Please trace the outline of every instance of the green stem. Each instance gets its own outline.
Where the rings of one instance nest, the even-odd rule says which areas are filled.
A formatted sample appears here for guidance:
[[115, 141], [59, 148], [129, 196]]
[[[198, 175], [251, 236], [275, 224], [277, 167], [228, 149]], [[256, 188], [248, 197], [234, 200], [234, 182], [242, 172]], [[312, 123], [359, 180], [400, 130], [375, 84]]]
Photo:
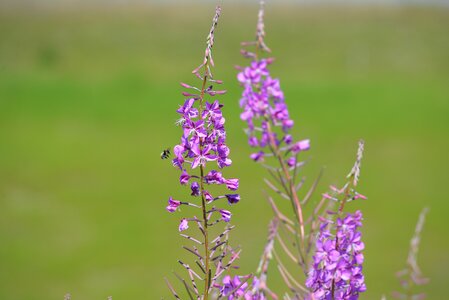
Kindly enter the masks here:
[[[346, 203], [349, 198], [350, 189], [352, 184], [352, 180], [354, 176], [355, 175], [351, 175], [347, 183], [344, 191], [344, 195], [339, 207], [338, 211], [338, 215], [341, 216], [343, 212], [344, 207]], [[333, 279], [332, 282], [332, 287], [331, 291], [332, 295], [332, 299], [335, 299], [335, 279]], [[336, 248], [338, 251], [338, 241], [337, 232], [336, 235]]]
[[344, 191], [344, 195], [339, 207], [338, 211], [339, 215], [341, 215], [343, 211], [344, 207], [346, 203], [349, 198], [349, 195], [352, 181], [353, 175], [349, 178], [349, 180]]
[[[282, 156], [274, 138], [269, 119], [266, 119], [267, 124], [267, 128], [270, 140], [270, 144], [273, 154], [278, 160], [280, 164], [285, 177], [288, 183], [290, 191], [286, 191], [290, 195], [292, 207], [296, 217], [295, 222], [299, 230], [299, 234], [301, 238], [301, 243], [299, 243], [298, 235], [295, 235], [297, 245], [301, 260], [297, 260], [304, 262], [304, 242], [305, 236], [303, 216], [302, 209], [296, 190], [295, 186], [289, 171]], [[304, 270], [305, 272], [308, 270]]]
[[[205, 266], [205, 275], [204, 292], [204, 296], [203, 300], [207, 300], [209, 297], [210, 273], [210, 261], [208, 233], [208, 226], [206, 200], [204, 194], [204, 167], [200, 164], [200, 190], [202, 205], [202, 214], [204, 234], [204, 244]], [[199, 102], [199, 117], [201, 118], [203, 107], [203, 102], [208, 75], [208, 68], [209, 60], [207, 60], [204, 66], [204, 75]], [[200, 137], [200, 153], [203, 149], [203, 141]]]
[[200, 166], [201, 179], [200, 188], [202, 204], [202, 212], [204, 232], [204, 241], [205, 263], [205, 276], [204, 299], [208, 299], [209, 288], [210, 282], [210, 261], [208, 234], [207, 214], [206, 201], [203, 192], [204, 191], [203, 182], [204, 174], [204, 170], [203, 166]]

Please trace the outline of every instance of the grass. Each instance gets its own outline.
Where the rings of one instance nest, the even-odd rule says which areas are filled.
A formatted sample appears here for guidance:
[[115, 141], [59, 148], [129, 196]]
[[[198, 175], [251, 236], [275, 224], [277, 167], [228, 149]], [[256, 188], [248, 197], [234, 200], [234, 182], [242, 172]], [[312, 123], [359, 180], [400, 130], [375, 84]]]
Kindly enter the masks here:
[[[200, 62], [213, 9], [212, 4], [201, 7], [167, 6], [40, 11], [0, 11], [0, 212], [1, 249], [0, 299], [61, 299], [68, 290], [78, 299], [104, 299], [110, 294], [116, 299], [150, 299], [169, 295], [162, 278], [177, 268], [176, 259], [182, 252], [176, 226], [179, 217], [163, 212], [169, 194], [182, 199], [187, 193], [177, 186], [177, 172], [158, 157], [162, 148], [177, 143], [180, 132], [174, 125], [175, 109], [182, 100], [177, 82], [194, 80], [188, 72]], [[423, 8], [378, 8], [267, 6], [267, 41], [277, 59], [272, 72], [280, 78], [294, 119], [296, 137], [312, 139], [312, 149], [304, 158], [313, 158], [304, 174], [311, 181], [323, 165], [327, 170], [318, 191], [325, 191], [328, 184], [341, 183], [353, 162], [359, 137], [366, 139], [366, 153], [362, 171], [361, 191], [369, 196], [369, 200], [352, 206], [364, 209], [365, 223], [367, 299], [376, 299], [398, 287], [393, 273], [403, 267], [418, 214], [424, 205], [431, 208], [423, 235], [423, 243], [419, 258], [424, 274], [433, 280], [425, 289], [431, 299], [443, 299], [447, 292], [445, 280], [449, 266], [447, 231], [447, 190], [449, 112], [449, 38], [447, 34], [449, 10]], [[231, 239], [244, 248], [241, 261], [242, 273], [255, 270], [264, 243], [266, 227], [271, 213], [260, 189], [263, 173], [247, 159], [249, 152], [239, 118], [239, 90], [232, 65], [246, 63], [238, 56], [239, 42], [254, 36], [255, 7], [228, 7], [224, 5], [215, 48], [216, 76], [224, 80], [228, 93], [223, 99], [234, 166], [225, 172], [241, 178], [242, 203], [234, 209], [234, 221], [238, 228]], [[276, 290], [283, 288], [279, 281], [273, 281]]]

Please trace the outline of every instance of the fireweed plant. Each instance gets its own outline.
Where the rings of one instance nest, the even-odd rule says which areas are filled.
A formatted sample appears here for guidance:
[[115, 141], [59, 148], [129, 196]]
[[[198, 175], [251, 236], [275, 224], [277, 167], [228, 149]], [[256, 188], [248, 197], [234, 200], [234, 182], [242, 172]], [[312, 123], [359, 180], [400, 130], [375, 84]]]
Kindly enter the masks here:
[[[323, 193], [321, 199], [312, 209], [309, 217], [304, 217], [304, 208], [308, 205], [320, 178], [321, 173], [302, 198], [298, 192], [304, 185], [305, 178], [298, 179], [298, 173], [305, 163], [298, 159], [300, 154], [310, 148], [309, 139], [295, 140], [290, 133], [294, 123], [290, 116], [279, 81], [271, 76], [269, 67], [273, 62], [274, 58], [263, 58], [263, 54], [272, 52], [265, 43], [264, 8], [264, 1], [260, 1], [255, 41], [242, 43], [241, 55], [251, 60], [249, 66], [236, 68], [240, 71], [236, 77], [243, 89], [240, 104], [242, 109], [241, 118], [247, 125], [248, 145], [256, 150], [249, 157], [264, 166], [272, 179], [263, 179], [274, 195], [267, 196], [275, 215], [270, 226], [269, 238], [259, 267], [255, 274], [252, 291], [257, 291], [262, 296], [248, 299], [263, 299], [267, 295], [274, 299], [278, 299], [277, 295], [270, 291], [266, 283], [268, 263], [274, 257], [278, 270], [289, 291], [283, 294], [284, 299], [358, 299], [360, 294], [366, 290], [363, 272], [364, 246], [360, 229], [363, 219], [361, 210], [351, 213], [345, 211], [346, 203], [356, 200], [368, 198], [356, 191], [360, 176], [360, 170], [364, 147], [364, 142], [360, 140], [355, 164], [347, 176], [347, 182], [340, 188], [331, 185], [329, 193]], [[401, 299], [417, 299], [423, 295], [412, 295], [410, 286], [425, 283], [415, 261], [419, 240], [419, 236], [424, 218], [422, 214], [418, 224], [408, 260], [408, 269], [398, 274], [409, 279], [400, 281], [406, 292], [393, 294]], [[276, 198], [286, 198], [291, 205], [291, 213], [285, 213], [278, 207]], [[282, 259], [286, 257], [290, 260], [291, 264], [284, 264]], [[280, 246], [274, 247], [274, 239]], [[251, 52], [247, 47], [255, 47]]]
[[[219, 101], [214, 99], [206, 100], [207, 97], [211, 98], [225, 93], [225, 90], [215, 90], [214, 86], [221, 84], [220, 80], [215, 80], [210, 69], [215, 65], [212, 56], [212, 48], [214, 44], [214, 34], [221, 11], [220, 7], [217, 7], [209, 33], [203, 63], [191, 72], [201, 81], [200, 88], [184, 83], [180, 84], [189, 91], [181, 93], [186, 99], [176, 112], [181, 116], [177, 122], [182, 129], [181, 143], [173, 147], [174, 157], [172, 163], [180, 172], [180, 184], [184, 186], [190, 186], [189, 194], [193, 197], [191, 201], [177, 200], [170, 197], [166, 208], [168, 212], [175, 213], [182, 207], [190, 207], [196, 210], [191, 217], [184, 216], [180, 219], [179, 228], [182, 236], [194, 244], [192, 247], [182, 246], [185, 250], [194, 256], [195, 267], [178, 260], [188, 273], [188, 281], [175, 273], [176, 277], [180, 280], [190, 299], [200, 299], [205, 300], [220, 297], [244, 285], [246, 278], [235, 280], [228, 280], [228, 286], [217, 285], [217, 279], [221, 279], [224, 272], [230, 269], [240, 252], [230, 247], [228, 241], [228, 234], [234, 227], [228, 225], [231, 219], [232, 213], [223, 207], [239, 203], [240, 195], [233, 192], [238, 189], [239, 180], [234, 178], [225, 178], [221, 171], [224, 167], [229, 167], [232, 162], [229, 158], [230, 150], [226, 144], [225, 120], [221, 110], [223, 106]], [[211, 189], [213, 185], [225, 186], [230, 192], [220, 196], [212, 195]], [[211, 236], [211, 227], [225, 224], [216, 236]], [[181, 299], [173, 285], [166, 281], [175, 298]], [[195, 226], [198, 230], [198, 234], [194, 235], [190, 233], [189, 226]], [[203, 283], [198, 286], [197, 281]]]
[[407, 264], [406, 268], [398, 272], [397, 272], [396, 276], [401, 284], [402, 291], [396, 291], [392, 293], [393, 298], [406, 300], [410, 299], [415, 300], [422, 300], [426, 298], [426, 294], [416, 292], [416, 287], [429, 283], [429, 279], [424, 277], [419, 267], [417, 262], [417, 258], [421, 236], [421, 232], [422, 232], [425, 221], [426, 214], [428, 213], [428, 208], [424, 208], [420, 215], [416, 226], [414, 235], [410, 243], [410, 248], [407, 260]]
[[[309, 220], [305, 220], [303, 208], [311, 197], [319, 179], [312, 185], [305, 197], [301, 199], [298, 192], [304, 184], [304, 179], [298, 180], [298, 173], [304, 164], [299, 158], [300, 154], [310, 148], [310, 143], [309, 139], [295, 140], [290, 133], [294, 125], [294, 121], [290, 117], [284, 94], [281, 89], [279, 79], [273, 78], [270, 73], [269, 67], [273, 62], [274, 58], [262, 58], [263, 54], [272, 52], [264, 42], [265, 35], [264, 24], [264, 4], [262, 0], [258, 16], [255, 41], [242, 43], [242, 55], [251, 60], [249, 66], [243, 67], [237, 67], [239, 71], [237, 78], [243, 89], [240, 105], [242, 109], [241, 118], [247, 125], [248, 145], [256, 150], [249, 157], [264, 166], [272, 178], [264, 180], [268, 187], [274, 192], [275, 196], [267, 195], [280, 229], [275, 235], [282, 250], [291, 260], [294, 266], [299, 266], [303, 278], [309, 270], [309, 260], [314, 243], [314, 232], [319, 228], [318, 217], [324, 207], [324, 198], [315, 209], [315, 212]], [[271, 255], [276, 259], [279, 272], [286, 283], [293, 296], [304, 298], [308, 293], [308, 289], [300, 283], [301, 279], [291, 273], [286, 265], [281, 260], [281, 256], [272, 248]], [[286, 199], [291, 205], [293, 215], [291, 219], [279, 209], [274, 196]], [[263, 279], [267, 276], [259, 268], [258, 273], [264, 274]], [[247, 49], [254, 47], [253, 52]], [[281, 231], [287, 234], [280, 235]]]
[[310, 299], [358, 299], [360, 293], [366, 291], [366, 286], [364, 281], [363, 266], [364, 257], [362, 251], [364, 247], [361, 233], [359, 229], [362, 225], [362, 213], [358, 211], [351, 213], [344, 214], [344, 210], [345, 204], [351, 201], [359, 199], [366, 199], [366, 197], [358, 193], [355, 189], [358, 183], [360, 175], [360, 170], [364, 147], [364, 142], [360, 140], [356, 161], [352, 169], [348, 175], [346, 184], [341, 189], [331, 185], [331, 193], [324, 193], [322, 198], [334, 201], [338, 204], [338, 210], [326, 210], [326, 217], [320, 216], [321, 223], [315, 243], [315, 251], [313, 257], [313, 261], [306, 282], [306, 286], [311, 292]]

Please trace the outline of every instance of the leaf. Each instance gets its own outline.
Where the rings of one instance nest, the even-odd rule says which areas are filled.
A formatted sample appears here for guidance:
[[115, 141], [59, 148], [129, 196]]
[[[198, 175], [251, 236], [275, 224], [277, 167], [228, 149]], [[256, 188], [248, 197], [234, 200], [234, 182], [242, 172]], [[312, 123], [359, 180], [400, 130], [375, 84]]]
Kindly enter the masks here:
[[203, 245], [203, 242], [200, 241], [188, 235], [184, 234], [181, 234], [179, 235], [187, 239], [195, 242], [201, 245]]
[[165, 278], [164, 279], [169, 289], [172, 293], [175, 298], [180, 300], [180, 298], [175, 290], [168, 280], [169, 279]]
[[203, 259], [203, 258], [198, 252], [191, 249], [185, 246], [183, 246], [183, 250], [184, 249], [198, 257], [199, 259]]
[[324, 172], [324, 168], [322, 168], [318, 176], [315, 180], [308, 192], [304, 198], [301, 204], [304, 205], [307, 203], [316, 189], [317, 186]]
[[174, 273], [178, 280], [180, 280], [183, 284], [188, 294], [190, 299], [193, 300], [194, 300], [193, 295], [192, 297], [191, 291], [194, 292], [192, 288], [188, 286], [184, 279], [175, 272]]
[[291, 200], [289, 196], [288, 196], [273, 185], [268, 179], [264, 178], [265, 183], [275, 192], [282, 196], [283, 198], [287, 200]]

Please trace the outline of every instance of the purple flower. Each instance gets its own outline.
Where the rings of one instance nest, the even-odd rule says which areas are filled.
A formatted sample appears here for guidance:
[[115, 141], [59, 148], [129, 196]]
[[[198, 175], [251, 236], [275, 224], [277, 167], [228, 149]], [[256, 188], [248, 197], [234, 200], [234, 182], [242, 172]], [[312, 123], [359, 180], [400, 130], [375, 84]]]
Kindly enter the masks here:
[[251, 154], [250, 157], [252, 159], [257, 162], [263, 161], [264, 159], [264, 155], [266, 154], [262, 151], [259, 151], [259, 152]]
[[221, 215], [223, 221], [228, 222], [231, 220], [231, 216], [232, 216], [231, 212], [227, 210], [224, 210], [220, 209], [219, 212]]
[[181, 220], [180, 223], [179, 228], [178, 228], [180, 232], [188, 229], [189, 227], [187, 219], [186, 220], [185, 218]]
[[[177, 158], [173, 159], [173, 166], [174, 166], [182, 170], [183, 165], [184, 161], [183, 153], [185, 150], [184, 146], [180, 145], [176, 145], [174, 148], [174, 154], [176, 157]], [[180, 180], [181, 182], [181, 177]], [[182, 182], [181, 184], [183, 184]]]
[[245, 295], [245, 291], [249, 285], [245, 282], [242, 286], [241, 281], [239, 276], [234, 276], [234, 278], [232, 278], [228, 275], [223, 278], [223, 285], [221, 288], [221, 292], [228, 300], [232, 300], [240, 298]]
[[361, 199], [366, 200], [369, 199], [365, 196], [361, 194], [357, 193], [356, 192], [353, 198], [354, 200]]
[[226, 194], [225, 196], [227, 199], [229, 204], [235, 204], [239, 202], [240, 200], [240, 195], [238, 194]]
[[194, 109], [193, 106], [195, 100], [192, 98], [185, 100], [184, 105], [180, 107], [177, 111], [180, 114], [184, 117], [184, 121], [186, 117], [187, 119], [194, 118], [198, 116], [198, 111], [195, 107]]
[[206, 200], [207, 201], [209, 202], [214, 200], [214, 198], [208, 191], [204, 190], [203, 193], [204, 196]]
[[250, 288], [247, 282], [242, 283], [243, 276], [236, 276], [232, 277], [228, 275], [223, 278], [223, 285], [217, 285], [216, 287], [220, 288], [221, 294], [229, 300], [243, 299], [246, 300], [265, 300], [267, 299], [263, 293], [259, 291], [258, 286], [258, 282], [257, 276], [253, 278], [252, 288]]
[[259, 146], [259, 142], [257, 138], [258, 137], [252, 136], [251, 136], [248, 141], [248, 142], [251, 147], [255, 147]]
[[192, 190], [191, 195], [194, 196], [199, 196], [200, 194], [200, 187], [198, 183], [199, 182], [192, 182], [191, 187], [191, 192]]
[[234, 191], [238, 189], [239, 185], [239, 179], [226, 179], [222, 181], [226, 184], [226, 185], [229, 190], [234, 190]]
[[205, 176], [205, 180], [207, 184], [222, 184], [224, 179], [223, 178], [222, 173], [219, 172], [214, 170], [212, 170]]
[[180, 177], [180, 181], [181, 185], [183, 185], [187, 184], [190, 178], [189, 174], [185, 171], [187, 170], [183, 170], [181, 175]]
[[[366, 287], [362, 271], [363, 255], [361, 252], [364, 248], [364, 244], [361, 240], [361, 233], [357, 230], [362, 224], [362, 213], [358, 211], [353, 214], [348, 213], [345, 218], [338, 218], [334, 225], [325, 220], [320, 227], [320, 231], [316, 243], [316, 249], [313, 258], [313, 265], [308, 274], [306, 285], [312, 292], [312, 296], [316, 299], [331, 299], [343, 300], [358, 299], [359, 293], [366, 291]], [[333, 225], [335, 226], [335, 234], [331, 233]]]
[[219, 100], [216, 100], [212, 103], [206, 102], [206, 107], [203, 112], [202, 114], [203, 119], [208, 118], [211, 120], [217, 121], [218, 119], [218, 123], [224, 123], [224, 118], [222, 117], [222, 113], [221, 109], [223, 106], [217, 101]]
[[283, 120], [282, 123], [282, 127], [285, 132], [292, 128], [294, 124], [294, 121], [290, 119], [286, 120]]
[[212, 154], [211, 149], [212, 151], [212, 146], [210, 145], [205, 146], [203, 149], [200, 149], [199, 145], [195, 144], [192, 150], [195, 156], [194, 160], [192, 163], [192, 169], [194, 169], [200, 165], [205, 166], [207, 160], [208, 161], [213, 161], [217, 159], [217, 157], [216, 156]]
[[290, 157], [287, 161], [287, 165], [291, 167], [295, 166], [296, 164], [296, 158], [294, 157]]
[[222, 157], [218, 158], [217, 163], [220, 168], [222, 168], [230, 166], [232, 164], [232, 160], [228, 158], [220, 158]]
[[230, 148], [223, 144], [217, 146], [217, 152], [219, 157], [224, 159], [228, 157], [230, 153]]
[[294, 154], [299, 153], [301, 151], [309, 150], [310, 148], [310, 140], [306, 139], [298, 142], [293, 145], [291, 149]]
[[291, 135], [288, 134], [284, 136], [284, 141], [288, 146], [293, 140], [293, 139]]
[[204, 123], [202, 120], [194, 121], [196, 122], [189, 120], [191, 119], [187, 119], [184, 124], [183, 126], [184, 130], [184, 136], [187, 137], [193, 134], [193, 135], [198, 137], [203, 138], [207, 136], [206, 130], [204, 128]]
[[171, 213], [176, 211], [177, 209], [181, 204], [181, 202], [177, 200], [174, 200], [171, 196], [168, 201], [168, 206], [166, 208], [167, 211], [171, 212]]

